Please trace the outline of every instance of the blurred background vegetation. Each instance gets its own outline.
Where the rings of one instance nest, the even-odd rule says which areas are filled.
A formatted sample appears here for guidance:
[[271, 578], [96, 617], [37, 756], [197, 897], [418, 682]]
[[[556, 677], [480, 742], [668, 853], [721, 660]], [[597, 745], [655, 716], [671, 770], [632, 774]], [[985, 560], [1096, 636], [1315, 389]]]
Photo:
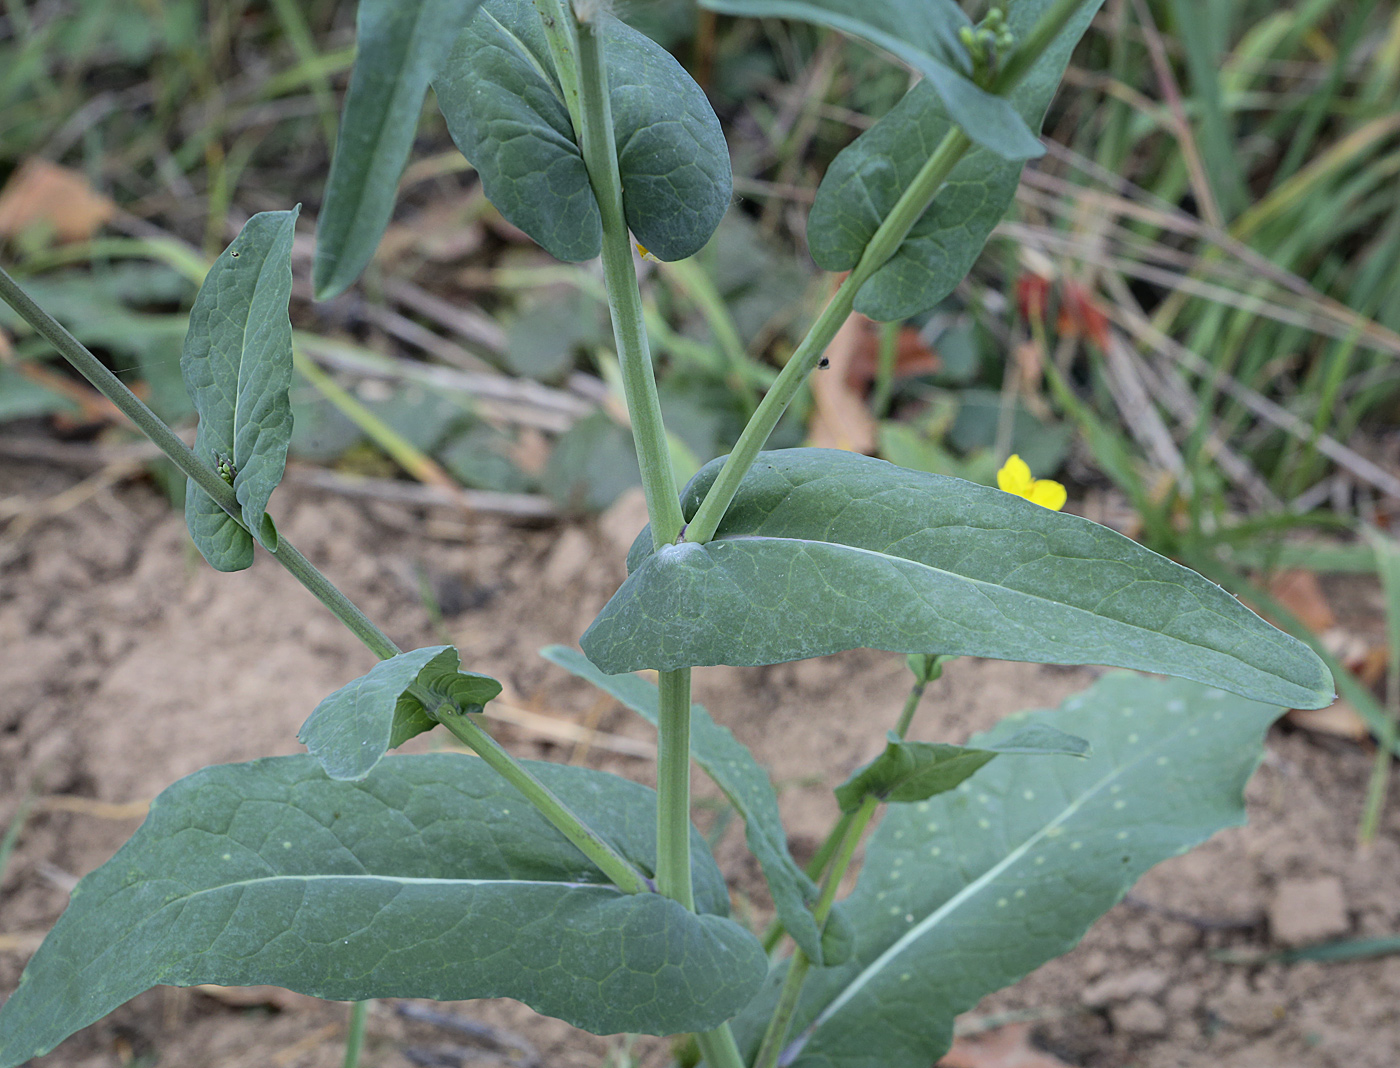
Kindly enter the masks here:
[[[775, 442], [855, 448], [916, 468], [988, 482], [1009, 452], [1070, 486], [1070, 507], [1203, 571], [1327, 650], [1353, 712], [1392, 748], [1394, 731], [1375, 691], [1388, 657], [1335, 640], [1316, 576], [1397, 571], [1389, 529], [1400, 499], [1400, 8], [1377, 0], [1108, 0], [1079, 50], [1045, 128], [1049, 153], [1025, 172], [1014, 208], [959, 291], [928, 315], [899, 324], [849, 323]], [[504, 513], [528, 522], [603, 509], [636, 480], [598, 270], [553, 262], [492, 210], [429, 101], [395, 221], [371, 270], [353, 292], [322, 306], [308, 298], [311, 240], [353, 52], [354, 4], [346, 0], [4, 0], [0, 15], [0, 255], [32, 293], [169, 419], [188, 426], [192, 414], [177, 371], [186, 313], [205, 266], [253, 212], [304, 204], [292, 317], [299, 330], [293, 478], [346, 493]], [[832, 287], [804, 250], [805, 212], [829, 161], [908, 90], [909, 75], [869, 49], [808, 26], [712, 17], [687, 0], [621, 0], [617, 13], [673, 50], [709, 93], [730, 137], [736, 200], [714, 241], [690, 262], [645, 265], [649, 323], [681, 477], [724, 450]], [[0, 455], [102, 465], [97, 477], [152, 477], [176, 498], [184, 486], [6, 309], [0, 308]]]

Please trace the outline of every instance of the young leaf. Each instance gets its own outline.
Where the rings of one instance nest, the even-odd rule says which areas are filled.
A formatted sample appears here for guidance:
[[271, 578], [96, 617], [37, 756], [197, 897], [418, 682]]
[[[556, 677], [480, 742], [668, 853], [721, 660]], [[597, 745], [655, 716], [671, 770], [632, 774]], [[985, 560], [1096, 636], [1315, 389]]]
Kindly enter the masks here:
[[760, 18], [788, 18], [816, 23], [862, 39], [894, 55], [920, 73], [936, 91], [950, 115], [975, 142], [1008, 159], [1033, 158], [1043, 154], [1043, 148], [1014, 108], [1003, 98], [981, 89], [970, 78], [971, 62], [957, 32], [971, 23], [953, 0], [700, 0], [701, 6], [722, 13]]
[[317, 300], [328, 300], [346, 289], [369, 263], [391, 217], [398, 183], [410, 152], [428, 86], [479, 5], [481, 0], [361, 0], [357, 16], [357, 51], [324, 200], [318, 220], [313, 279]]
[[288, 307], [292, 282], [290, 262], [294, 226], [298, 210], [254, 214], [232, 244], [217, 258], [195, 298], [180, 364], [185, 383], [199, 416], [194, 452], [232, 485], [242, 509], [243, 526], [221, 509], [206, 492], [191, 480], [186, 495], [186, 518], [194, 542], [210, 565], [221, 571], [238, 571], [251, 565], [254, 535], [271, 552], [277, 551], [276, 531], [265, 514], [266, 502], [283, 476], [292, 423], [288, 394], [292, 373], [292, 343]]
[[867, 796], [873, 795], [884, 801], [901, 802], [922, 801], [955, 788], [1000, 754], [1049, 754], [1085, 757], [1090, 751], [1089, 743], [1083, 739], [1044, 725], [1036, 724], [1019, 731], [1005, 742], [979, 747], [905, 741], [890, 731], [885, 752], [858, 770], [834, 791], [842, 812], [856, 812]]
[[[501, 684], [488, 676], [459, 670], [458, 650], [450, 646], [434, 646], [406, 652], [380, 662], [365, 675], [344, 686], [321, 701], [299, 730], [299, 737], [333, 780], [360, 780], [366, 777], [388, 750], [437, 725], [436, 709], [446, 702], [457, 714], [476, 713], [501, 692]], [[414, 686], [437, 699], [434, 708], [426, 708], [409, 689]]]
[[[682, 542], [653, 553], [645, 530], [629, 554], [630, 575], [580, 640], [587, 657], [606, 673], [717, 664], [751, 665], [787, 661], [862, 646], [901, 652], [934, 652], [1048, 663], [1096, 663], [1177, 675], [1292, 707], [1322, 707], [1333, 700], [1331, 677], [1318, 657], [1304, 644], [1270, 626], [1213, 583], [1104, 527], [993, 489], [836, 450], [796, 449], [761, 453], [712, 541], [702, 545]], [[719, 469], [719, 459], [704, 467], [682, 494], [683, 514], [690, 519]]]
[[[856, 931], [857, 953], [848, 964], [809, 975], [782, 1062], [796, 1068], [925, 1068], [950, 1047], [954, 1016], [1076, 944], [1093, 921], [1120, 900], [1146, 869], [1195, 845], [1222, 828], [1244, 823], [1243, 786], [1262, 757], [1262, 735], [1281, 709], [1243, 701], [1193, 683], [1113, 673], [1053, 711], [1034, 713], [1031, 721], [1092, 736], [1095, 751], [1086, 761], [996, 761], [953, 791], [917, 804], [892, 805], [869, 844], [858, 884], [847, 902]], [[741, 1047], [757, 1041], [773, 998], [759, 997], [735, 1023]], [[1027, 720], [1022, 712], [972, 744], [984, 746], [1005, 738]]]
[[[969, 271], [990, 234], [1012, 203], [1023, 161], [1004, 158], [988, 148], [974, 147], [964, 156], [894, 256], [871, 277], [856, 295], [856, 310], [876, 320], [902, 319], [929, 309], [945, 298]], [[855, 267], [868, 241], [953, 124], [950, 112], [931, 83], [921, 81], [896, 106], [837, 156], [820, 184], [808, 221], [808, 241], [814, 261], [828, 271], [847, 271]], [[1086, 2], [1007, 98], [1030, 129], [1038, 130], [1075, 46], [1100, 4]], [[1024, 0], [1008, 7], [1008, 25], [1019, 39], [1026, 35], [1054, 0]]]
[[[480, 174], [485, 193], [502, 214], [559, 259], [578, 262], [600, 254], [601, 219], [537, 12], [529, 0], [490, 0], [459, 41], [433, 86], [453, 140]], [[710, 238], [728, 206], [733, 186], [728, 151], [719, 123], [702, 92], [670, 54], [641, 33], [610, 17], [601, 16], [626, 220], [636, 238], [661, 260], [682, 259], [698, 251]]]
[[[730, 730], [715, 723], [703, 706], [694, 703], [691, 709], [691, 757], [716, 783], [745, 822], [747, 844], [763, 869], [781, 923], [814, 963], [837, 963], [836, 959], [824, 951], [821, 932], [808, 906], [816, 902], [817, 887], [791, 857], [775, 794], [766, 771]], [[655, 726], [658, 722], [659, 692], [655, 685], [634, 674], [605, 675], [576, 650], [557, 645], [540, 650], [545, 658], [605, 691]]]
[[[80, 882], [65, 911], [0, 1011], [0, 1068], [13, 1068], [155, 984], [278, 985], [332, 1000], [406, 996], [451, 1000], [507, 995], [593, 1032], [670, 1032], [712, 1028], [751, 999], [767, 966], [762, 949], [749, 931], [726, 919], [728, 893], [701, 837], [691, 837], [699, 916], [657, 894], [624, 895], [483, 762], [456, 755], [388, 756], [363, 783], [330, 780], [310, 755], [206, 768], [168, 788], [152, 805], [147, 821], [113, 859]], [[532, 772], [638, 866], [655, 867], [654, 793], [639, 785], [585, 768], [531, 763]]]

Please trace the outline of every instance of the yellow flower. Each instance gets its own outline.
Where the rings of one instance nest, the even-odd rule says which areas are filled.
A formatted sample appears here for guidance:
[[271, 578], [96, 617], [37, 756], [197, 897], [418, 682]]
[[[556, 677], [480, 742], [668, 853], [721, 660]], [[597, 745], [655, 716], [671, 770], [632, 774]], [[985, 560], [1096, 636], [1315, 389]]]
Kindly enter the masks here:
[[1003, 491], [1024, 497], [1034, 503], [1056, 511], [1060, 510], [1066, 502], [1067, 492], [1063, 484], [1047, 479], [1033, 479], [1028, 465], [1016, 454], [1012, 454], [997, 474], [998, 487]]

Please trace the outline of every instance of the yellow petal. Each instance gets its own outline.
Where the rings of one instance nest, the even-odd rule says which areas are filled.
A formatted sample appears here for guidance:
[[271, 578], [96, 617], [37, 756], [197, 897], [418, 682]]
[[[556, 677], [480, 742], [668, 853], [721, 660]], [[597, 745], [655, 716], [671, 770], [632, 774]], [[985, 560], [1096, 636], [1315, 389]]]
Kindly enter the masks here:
[[1032, 502], [1052, 510], [1059, 511], [1067, 501], [1067, 491], [1063, 485], [1055, 481], [1048, 480], [1035, 480], [1027, 496]]
[[998, 486], [1002, 491], [1025, 497], [1030, 493], [1033, 481], [1029, 467], [1017, 454], [1011, 454], [997, 474]]
[[652, 262], [661, 262], [658, 258], [639, 242], [634, 241], [635, 246], [642, 259]]

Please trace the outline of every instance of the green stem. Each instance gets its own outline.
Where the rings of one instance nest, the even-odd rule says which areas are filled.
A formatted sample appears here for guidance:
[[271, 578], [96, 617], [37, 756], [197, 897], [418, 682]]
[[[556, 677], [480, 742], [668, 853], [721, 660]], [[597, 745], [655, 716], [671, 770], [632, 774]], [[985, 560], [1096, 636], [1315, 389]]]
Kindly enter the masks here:
[[[0, 299], [4, 300], [145, 434], [185, 473], [241, 525], [242, 511], [233, 489], [213, 470], [201, 462], [195, 453], [100, 361], [52, 317], [30, 299], [4, 269], [0, 267]], [[573, 842], [623, 890], [632, 894], [651, 889], [646, 880], [484, 732], [461, 717], [445, 717], [441, 722], [461, 738], [537, 806], [550, 822]], [[384, 660], [399, 654], [401, 649], [322, 573], [302, 555], [286, 537], [281, 537], [274, 558], [321, 602], [377, 656]], [[427, 707], [434, 706], [431, 697], [423, 695]]]
[[[811, 962], [800, 946], [795, 951], [781, 990], [778, 1004], [774, 1011], [754, 1062], [754, 1068], [775, 1068], [783, 1049]], [[877, 810], [879, 802], [873, 795], [867, 797], [845, 827], [835, 858], [823, 881], [821, 894], [813, 911], [818, 924], [824, 924], [834, 903], [835, 895], [852, 859], [865, 830]]]
[[582, 94], [582, 128], [578, 131], [582, 150], [602, 219], [602, 264], [630, 421], [635, 441], [655, 547], [675, 543], [684, 524], [657, 393], [630, 237], [625, 218], [602, 42], [596, 21], [578, 24], [579, 87]]
[[[951, 128], [871, 238], [854, 270], [848, 275], [781, 372], [749, 422], [685, 532], [686, 540], [703, 543], [711, 539], [745, 476], [782, 415], [854, 307], [855, 296], [869, 278], [894, 255], [915, 223], [922, 217], [951, 171], [972, 144], [960, 127]], [[1088, 0], [1058, 0], [1005, 62], [992, 84], [991, 92], [1004, 95], [1030, 70], [1071, 17]]]
[[659, 685], [657, 798], [657, 887], [659, 892], [694, 910], [690, 856], [690, 829], [689, 748], [691, 707], [690, 692], [690, 668], [659, 673]]
[[893, 256], [947, 177], [971, 145], [971, 140], [956, 126], [950, 130], [869, 241], [855, 269], [846, 277], [783, 369], [749, 421], [686, 531], [686, 541], [705, 542], [711, 539], [743, 479], [777, 423], [853, 309], [856, 294], [868, 279]]
[[345, 1049], [344, 1068], [358, 1068], [360, 1054], [363, 1047], [368, 1011], [372, 1003], [369, 999], [352, 1003], [350, 1013]]
[[874, 393], [870, 405], [873, 413], [877, 419], [884, 419], [888, 414], [892, 396], [897, 356], [897, 350], [900, 331], [903, 325], [901, 321], [895, 320], [880, 324], [877, 373]]
[[534, 5], [541, 20], [565, 103], [576, 133], [580, 135], [584, 121], [577, 62], [577, 38], [574, 31], [575, 22], [565, 0], [534, 0]]
[[646, 878], [599, 835], [574, 815], [562, 801], [467, 715], [440, 714], [439, 722], [474, 751], [494, 770], [513, 786], [625, 893], [651, 892], [655, 889]]

